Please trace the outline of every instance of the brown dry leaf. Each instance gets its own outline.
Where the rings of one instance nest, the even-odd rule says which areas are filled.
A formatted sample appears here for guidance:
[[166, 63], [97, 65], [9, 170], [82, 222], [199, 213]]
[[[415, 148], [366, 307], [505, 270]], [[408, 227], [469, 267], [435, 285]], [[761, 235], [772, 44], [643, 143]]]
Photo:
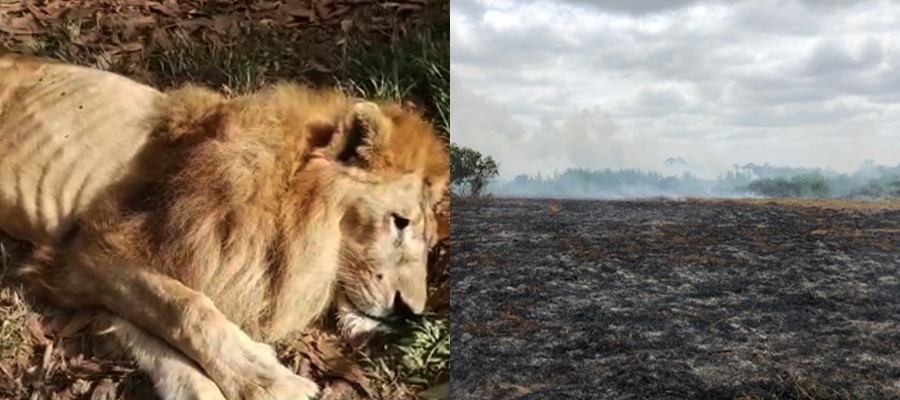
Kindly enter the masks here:
[[39, 344], [46, 345], [50, 343], [50, 342], [45, 333], [43, 327], [40, 322], [37, 318], [32, 316], [26, 322], [26, 327], [34, 340]]
[[255, 11], [268, 11], [277, 9], [280, 5], [279, 2], [271, 1], [261, 1], [251, 5], [251, 9]]
[[331, 20], [344, 15], [350, 10], [350, 7], [341, 5], [339, 5], [332, 10], [320, 15], [322, 20]]
[[[15, 379], [13, 375], [6, 366], [4, 366], [1, 362], [0, 365], [0, 371], [5, 377], [11, 381]], [[5, 380], [0, 380], [0, 382], [4, 381]]]
[[73, 394], [68, 390], [64, 390], [64, 391], [52, 393], [50, 398], [52, 399], [50, 400], [72, 400], [73, 398]]
[[407, 11], [416, 12], [422, 10], [422, 4], [402, 3], [391, 3], [391, 6], [396, 9], [397, 12], [403, 11]]
[[11, 368], [4, 365], [0, 362], [0, 389], [11, 391], [18, 391], [19, 388], [21, 388], [21, 381], [17, 380], [15, 375], [10, 370]]
[[341, 22], [341, 29], [345, 34], [349, 34], [351, 30], [354, 25], [354, 21], [350, 18], [344, 18]]
[[111, 379], [105, 378], [96, 386], [89, 400], [116, 400], [116, 395], [118, 384], [118, 382], [115, 382]]
[[332, 11], [329, 10], [331, 4], [331, 0], [320, 0], [315, 2], [315, 10], [316, 14], [320, 20], [326, 20], [330, 18]]
[[213, 23], [211, 28], [218, 34], [222, 35], [229, 34], [233, 35], [238, 33], [237, 29], [239, 28], [237, 20], [234, 16], [230, 15], [217, 15], [213, 17]]
[[72, 394], [76, 396], [81, 396], [86, 395], [90, 391], [92, 386], [90, 382], [86, 380], [78, 378], [71, 386], [70, 389]]
[[156, 11], [168, 17], [175, 18], [180, 17], [180, 11], [178, 8], [178, 4], [174, 2], [166, 2], [170, 4], [162, 4], [154, 2], [150, 2], [145, 5], [152, 11]]
[[53, 343], [48, 343], [44, 350], [41, 367], [42, 369], [44, 378], [47, 379], [49, 378], [53, 370], [52, 357], [52, 353], [54, 348]]
[[79, 358], [70, 360], [70, 371], [73, 375], [77, 374], [79, 376], [95, 376], [103, 373], [104, 369], [102, 364], [98, 360], [92, 359], [85, 359], [79, 355]]
[[173, 42], [170, 33], [166, 30], [162, 28], [158, 27], [152, 30], [150, 34], [150, 43], [152, 43], [152, 46], [167, 49], [173, 47]]
[[139, 51], [143, 48], [143, 44], [139, 42], [128, 42], [130, 43], [125, 43], [120, 46], [121, 50], [125, 52], [132, 52]]
[[42, 10], [30, 3], [26, 3], [25, 7], [26, 7], [31, 14], [35, 18], [39, 21], [44, 22], [51, 20], [54, 17], [52, 17]]
[[125, 1], [120, 1], [119, 5], [125, 7], [143, 7], [148, 6], [149, 1], [145, 0], [123, 0]]
[[83, 20], [93, 18], [96, 10], [85, 8], [64, 8], [60, 13], [60, 18], [64, 19], [73, 20]]
[[298, 0], [288, 0], [282, 7], [283, 11], [288, 15], [301, 18], [312, 20], [316, 19], [316, 12], [303, 2]]
[[191, 32], [199, 28], [209, 28], [215, 26], [215, 22], [210, 18], [202, 17], [185, 20], [177, 21], [177, 25], [182, 28], [184, 28], [188, 31]]
[[106, 23], [101, 25], [106, 27], [113, 28], [139, 29], [151, 27], [157, 25], [157, 18], [152, 15], [136, 15], [132, 16], [120, 15], [111, 16], [105, 21]]
[[316, 376], [321, 374], [328, 370], [329, 366], [326, 360], [329, 352], [340, 354], [335, 349], [322, 346], [319, 342], [324, 340], [324, 335], [320, 332], [311, 332], [295, 343], [293, 347], [297, 352], [293, 355], [296, 367], [298, 365], [298, 373], [302, 375], [312, 376]]
[[0, 11], [9, 14], [16, 13], [20, 12], [24, 10], [24, 6], [20, 0], [0, 0]]
[[[339, 337], [318, 329], [311, 329], [289, 347], [290, 356], [298, 374], [315, 378], [319, 380], [327, 380], [332, 383], [345, 382], [352, 390], [368, 396], [362, 398], [371, 398], [369, 391], [370, 383], [357, 362], [354, 361], [343, 341]], [[332, 391], [343, 390], [339, 384]]]
[[332, 69], [319, 62], [315, 60], [309, 60], [308, 62], [310, 67], [314, 70], [321, 73], [326, 74], [332, 73], [333, 71]]
[[335, 382], [330, 382], [322, 389], [321, 396], [322, 400], [351, 400], [368, 399], [372, 398], [370, 394], [363, 395], [355, 388], [350, 383], [342, 381], [333, 381]]
[[31, 35], [32, 34], [43, 33], [44, 31], [35, 21], [34, 17], [30, 15], [26, 15], [4, 21], [0, 21], [0, 31], [10, 34], [16, 35], [25, 34]]

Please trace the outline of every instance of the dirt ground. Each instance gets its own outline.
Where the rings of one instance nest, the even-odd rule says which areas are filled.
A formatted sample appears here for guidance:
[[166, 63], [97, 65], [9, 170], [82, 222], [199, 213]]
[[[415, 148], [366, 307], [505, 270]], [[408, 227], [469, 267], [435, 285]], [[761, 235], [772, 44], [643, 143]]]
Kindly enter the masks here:
[[452, 289], [451, 322], [454, 327], [452, 397], [471, 399], [723, 399], [746, 398], [805, 399], [900, 399], [900, 210], [896, 203], [653, 200], [617, 201], [494, 200], [485, 202], [455, 201], [452, 231]]

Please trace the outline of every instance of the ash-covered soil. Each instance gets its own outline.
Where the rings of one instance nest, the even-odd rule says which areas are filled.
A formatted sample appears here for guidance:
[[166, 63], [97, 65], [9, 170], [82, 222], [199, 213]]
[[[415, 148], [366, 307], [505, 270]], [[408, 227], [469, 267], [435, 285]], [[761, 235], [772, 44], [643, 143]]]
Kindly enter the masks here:
[[451, 245], [453, 353], [452, 398], [469, 399], [730, 399], [738, 398], [869, 399], [900, 398], [900, 207], [843, 203], [740, 201], [603, 201], [495, 200], [486, 202], [454, 201]]

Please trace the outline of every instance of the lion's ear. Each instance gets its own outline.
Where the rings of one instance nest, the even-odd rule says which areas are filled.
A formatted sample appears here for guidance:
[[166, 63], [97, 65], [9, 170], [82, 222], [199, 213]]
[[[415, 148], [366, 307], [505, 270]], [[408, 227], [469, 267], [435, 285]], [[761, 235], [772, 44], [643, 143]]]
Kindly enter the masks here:
[[380, 106], [375, 103], [368, 101], [360, 101], [353, 105], [352, 110], [354, 125], [361, 129], [361, 133], [373, 140], [386, 141], [386, 135], [389, 135], [391, 122], [382, 110]]
[[391, 131], [391, 122], [378, 105], [369, 101], [359, 101], [352, 106], [344, 134], [340, 151], [336, 155], [336, 160], [347, 164], [368, 165], [372, 160], [373, 154], [387, 142]]
[[307, 124], [308, 138], [308, 145], [312, 153], [321, 155], [333, 160], [334, 156], [343, 142], [346, 129], [343, 122], [321, 121], [314, 121]]

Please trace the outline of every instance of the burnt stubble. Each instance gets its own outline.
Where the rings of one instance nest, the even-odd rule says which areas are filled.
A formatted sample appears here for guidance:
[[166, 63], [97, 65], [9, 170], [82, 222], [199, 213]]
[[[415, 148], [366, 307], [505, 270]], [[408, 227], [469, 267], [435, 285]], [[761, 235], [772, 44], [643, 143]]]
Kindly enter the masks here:
[[805, 399], [900, 399], [900, 206], [845, 202], [669, 200], [613, 201], [509, 200], [497, 199], [490, 201], [453, 201], [452, 248], [453, 399], [729, 399], [744, 398]]

